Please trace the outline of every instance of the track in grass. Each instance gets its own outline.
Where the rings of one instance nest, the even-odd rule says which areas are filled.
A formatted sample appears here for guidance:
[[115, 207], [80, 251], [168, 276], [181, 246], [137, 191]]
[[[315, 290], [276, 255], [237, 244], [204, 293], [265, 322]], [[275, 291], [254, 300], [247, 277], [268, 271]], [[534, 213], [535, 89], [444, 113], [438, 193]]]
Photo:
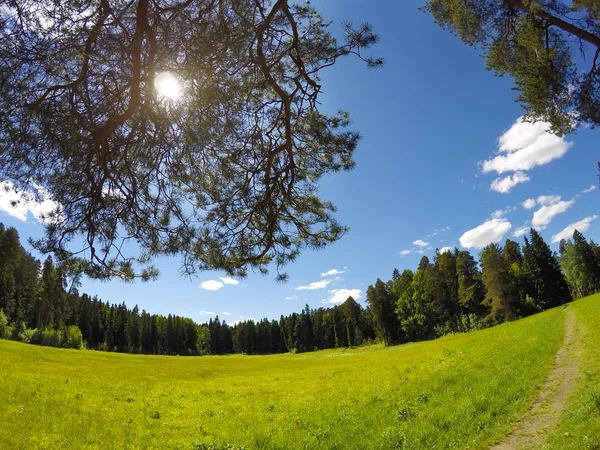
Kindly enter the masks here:
[[516, 429], [512, 432], [501, 442], [491, 447], [490, 450], [506, 450], [536, 448], [544, 443], [548, 433], [555, 428], [562, 412], [565, 408], [569, 397], [573, 391], [579, 375], [579, 362], [577, 356], [579, 344], [576, 334], [576, 320], [572, 312], [566, 310], [565, 321], [565, 334], [564, 343], [557, 353], [554, 367], [545, 382], [540, 393], [524, 417], [517, 425]]

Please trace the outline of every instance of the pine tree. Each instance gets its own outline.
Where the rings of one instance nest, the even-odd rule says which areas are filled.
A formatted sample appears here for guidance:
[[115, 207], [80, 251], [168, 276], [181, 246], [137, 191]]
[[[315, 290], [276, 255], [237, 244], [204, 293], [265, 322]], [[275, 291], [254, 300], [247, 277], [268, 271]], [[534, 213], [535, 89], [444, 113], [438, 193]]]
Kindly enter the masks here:
[[480, 272], [478, 271], [477, 263], [471, 254], [467, 251], [458, 251], [456, 254], [456, 265], [458, 285], [458, 299], [462, 309], [463, 313], [481, 316], [484, 312], [484, 307], [482, 304], [485, 294]]
[[526, 244], [524, 248], [524, 270], [528, 276], [533, 289], [531, 294], [535, 305], [542, 309], [546, 309], [563, 304], [572, 300], [572, 297], [566, 280], [560, 268], [560, 265], [547, 244], [536, 230], [531, 227], [530, 234], [530, 239]]
[[397, 318], [395, 312], [395, 303], [392, 295], [385, 283], [378, 278], [374, 286], [369, 286], [366, 293], [367, 299], [372, 315], [376, 333], [378, 338], [387, 345], [394, 343], [397, 339], [398, 335], [398, 327]]
[[510, 271], [509, 265], [503, 256], [501, 248], [496, 244], [490, 244], [482, 250], [480, 262], [482, 267], [482, 279], [486, 292], [484, 300], [484, 305], [490, 308], [490, 312], [486, 319], [491, 320], [499, 320], [517, 318], [519, 302], [518, 292], [515, 284], [515, 280]]
[[[47, 192], [61, 207], [49, 214], [54, 226], [45, 228], [46, 237], [34, 243], [39, 250], [52, 253], [93, 277], [150, 278], [157, 276], [156, 268], [147, 266], [149, 257], [180, 254], [187, 274], [213, 267], [241, 275], [254, 268], [266, 271], [270, 263], [279, 267], [294, 260], [305, 248], [321, 248], [343, 237], [346, 228], [334, 218], [334, 205], [318, 197], [318, 182], [324, 175], [354, 168], [353, 153], [359, 141], [359, 133], [349, 129], [349, 116], [345, 111], [328, 115], [319, 106], [321, 72], [345, 57], [357, 56], [370, 67], [380, 67], [382, 59], [365, 57], [366, 50], [378, 41], [368, 23], [354, 29], [347, 23], [341, 33], [330, 32], [330, 23], [307, 2], [261, 1], [55, 1], [43, 2], [27, 0], [10, 0], [10, 7], [0, 7], [0, 65], [2, 72], [0, 95], [0, 178], [21, 191]], [[170, 105], [152, 81], [166, 77], [186, 87], [186, 100]], [[134, 229], [137, 250], [124, 251]], [[53, 20], [39, 20], [42, 14]]]
[[440, 315], [440, 320], [456, 322], [461, 312], [458, 292], [459, 290], [457, 270], [457, 260], [456, 253], [448, 251], [437, 255], [435, 259], [435, 267], [437, 271], [438, 282], [441, 290], [441, 299], [442, 303], [438, 306], [444, 311]]
[[416, 271], [409, 287], [405, 289], [396, 303], [396, 312], [404, 340], [409, 341], [415, 341], [425, 339], [429, 336], [433, 327], [426, 307], [425, 292], [425, 269]]
[[[561, 134], [571, 131], [575, 126], [588, 124], [592, 126], [600, 124], [600, 105], [598, 69], [598, 57], [600, 50], [599, 8], [597, 0], [558, 1], [554, 0], [468, 0], [428, 0], [424, 9], [430, 12], [438, 25], [460, 36], [464, 43], [478, 49], [485, 57], [487, 69], [493, 71], [500, 76], [509, 74], [516, 84], [514, 88], [519, 94], [516, 100], [524, 107], [526, 119], [539, 119], [549, 122], [555, 132]], [[581, 45], [571, 45], [574, 41]]]
[[358, 345], [357, 334], [361, 311], [361, 306], [350, 295], [340, 307], [344, 316], [344, 320], [348, 346], [354, 346]]

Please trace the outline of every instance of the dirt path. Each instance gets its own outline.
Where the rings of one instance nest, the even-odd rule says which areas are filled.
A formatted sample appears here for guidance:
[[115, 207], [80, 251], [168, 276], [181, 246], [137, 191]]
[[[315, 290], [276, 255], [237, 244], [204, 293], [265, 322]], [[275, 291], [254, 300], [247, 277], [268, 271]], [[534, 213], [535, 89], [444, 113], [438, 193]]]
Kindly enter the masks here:
[[490, 447], [490, 450], [509, 450], [535, 448], [543, 444], [547, 435], [556, 425], [579, 376], [578, 362], [576, 352], [578, 344], [576, 336], [574, 314], [567, 310], [565, 314], [565, 339], [563, 345], [557, 352], [554, 367], [545, 382], [540, 393], [530, 408], [511, 433], [506, 436], [503, 441]]

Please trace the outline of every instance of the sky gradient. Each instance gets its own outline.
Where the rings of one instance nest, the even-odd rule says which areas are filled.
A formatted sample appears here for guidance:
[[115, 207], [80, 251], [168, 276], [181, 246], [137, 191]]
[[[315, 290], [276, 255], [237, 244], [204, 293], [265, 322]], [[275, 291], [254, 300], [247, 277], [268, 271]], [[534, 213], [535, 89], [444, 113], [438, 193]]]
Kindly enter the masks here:
[[[155, 261], [162, 274], [157, 281], [146, 283], [84, 281], [81, 290], [111, 303], [125, 303], [154, 313], [183, 315], [200, 322], [216, 315], [230, 323], [248, 318], [274, 318], [302, 309], [305, 304], [315, 307], [343, 302], [350, 294], [364, 304], [366, 288], [378, 278], [389, 280], [393, 269], [415, 268], [422, 255], [433, 256], [436, 248], [466, 248], [476, 255], [487, 242], [501, 242], [510, 237], [521, 242], [523, 233], [534, 225], [555, 251], [559, 238], [569, 236], [575, 226], [589, 238], [600, 241], [599, 195], [597, 172], [599, 130], [584, 129], [562, 138], [547, 133], [544, 123], [531, 124], [520, 121], [522, 113], [509, 77], [499, 78], [485, 70], [485, 64], [479, 53], [435, 25], [429, 15], [418, 11], [421, 1], [379, 2], [375, 8], [370, 1], [324, 0], [312, 3], [327, 18], [333, 19], [332, 29], [339, 34], [342, 21], [370, 22], [382, 40], [371, 53], [386, 58], [384, 69], [369, 70], [355, 58], [346, 58], [322, 74], [323, 92], [322, 99], [324, 111], [348, 110], [363, 138], [356, 152], [356, 168], [352, 172], [332, 175], [323, 180], [321, 195], [338, 206], [337, 218], [351, 228], [349, 234], [323, 251], [303, 253], [295, 264], [286, 267], [291, 279], [287, 284], [276, 284], [273, 272], [266, 276], [251, 273], [245, 280], [232, 279], [220, 272], [205, 272], [190, 280], [179, 275], [180, 260], [166, 257]], [[43, 229], [35, 217], [36, 207], [10, 208], [8, 195], [0, 192], [0, 223], [17, 228], [26, 247], [26, 239], [40, 237]]]

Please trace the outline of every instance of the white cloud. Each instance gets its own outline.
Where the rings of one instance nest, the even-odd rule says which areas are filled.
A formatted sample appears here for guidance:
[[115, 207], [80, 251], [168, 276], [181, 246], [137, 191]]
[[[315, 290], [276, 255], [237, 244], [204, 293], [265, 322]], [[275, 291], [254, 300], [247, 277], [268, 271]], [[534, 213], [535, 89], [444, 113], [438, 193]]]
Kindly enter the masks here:
[[439, 253], [441, 254], [443, 253], [452, 251], [452, 247], [448, 246], [444, 247], [443, 246], [440, 250], [439, 248]]
[[35, 219], [43, 223], [52, 221], [51, 214], [58, 212], [60, 215], [60, 205], [52, 199], [48, 192], [42, 188], [38, 187], [36, 192], [42, 200], [37, 200], [34, 193], [18, 192], [11, 181], [5, 181], [0, 183], [0, 210], [5, 212], [15, 218], [22, 221], [26, 221], [28, 213], [31, 213]]
[[286, 300], [293, 300], [299, 297], [296, 295], [292, 295], [290, 296], [285, 297]]
[[207, 290], [215, 291], [220, 289], [225, 285], [221, 282], [216, 280], [208, 280], [203, 282], [200, 285], [200, 287], [206, 290]]
[[527, 171], [537, 166], [546, 164], [563, 156], [573, 144], [558, 136], [547, 131], [550, 125], [544, 122], [528, 123], [521, 117], [498, 139], [499, 152], [504, 153], [482, 163], [482, 168], [484, 173], [495, 171], [499, 174], [516, 171]]
[[491, 218], [493, 219], [497, 219], [502, 217], [504, 214], [504, 210], [496, 210], [491, 214]]
[[222, 314], [226, 316], [231, 316], [231, 313], [227, 312], [223, 312]]
[[528, 209], [528, 210], [534, 208], [536, 205], [536, 200], [532, 198], [531, 198], [529, 199], [528, 199], [523, 202], [522, 203], [523, 208]]
[[405, 256], [412, 253], [412, 250], [402, 250], [401, 252], [400, 250], [400, 255]]
[[416, 253], [423, 254], [424, 254], [424, 251], [422, 250], [416, 250]]
[[494, 219], [490, 219], [477, 227], [464, 233], [459, 239], [461, 246], [465, 248], [482, 248], [491, 243], [499, 242], [512, 227], [511, 223], [507, 220], [503, 218], [498, 218]]
[[516, 121], [511, 127], [511, 128], [498, 138], [498, 146], [500, 152], [511, 153], [527, 147], [535, 143], [541, 135], [547, 134], [547, 131], [550, 125], [540, 121], [532, 123], [523, 121], [523, 117], [519, 117]]
[[208, 280], [201, 283], [200, 287], [206, 290], [214, 291], [219, 290], [225, 286], [223, 285], [238, 285], [239, 281], [235, 279], [228, 277], [221, 277], [220, 280], [222, 281], [214, 280]]
[[[546, 228], [548, 224], [552, 221], [555, 216], [566, 211], [567, 209], [575, 203], [575, 200], [554, 202], [554, 198], [550, 204], [546, 204], [536, 211], [534, 213], [532, 220], [532, 227], [538, 230], [542, 230]], [[538, 199], [538, 204], [545, 204], [542, 202]]]
[[550, 206], [560, 202], [561, 198], [561, 196], [555, 195], [551, 195], [545, 196], [547, 195], [543, 195], [538, 197], [537, 202], [540, 205], [546, 206]]
[[420, 247], [425, 247], [429, 245], [429, 242], [424, 242], [423, 240], [419, 239], [415, 241], [414, 240], [413, 245], [416, 245]]
[[514, 237], [520, 237], [524, 235], [529, 231], [530, 227], [528, 226], [525, 226], [518, 228], [514, 231], [513, 236]]
[[345, 270], [332, 269], [326, 272], [322, 273], [321, 274], [322, 277], [337, 275], [345, 273]]
[[490, 186], [491, 190], [501, 193], [508, 193], [512, 188], [521, 183], [530, 181], [530, 177], [525, 173], [521, 171], [517, 171], [512, 175], [507, 176], [503, 178], [497, 178], [493, 180]]
[[199, 311], [199, 314], [202, 316], [214, 316], [215, 314], [214, 312], [206, 311]]
[[582, 191], [584, 193], [589, 193], [595, 190], [596, 189], [596, 185], [591, 185], [590, 187]]
[[344, 302], [350, 296], [354, 298], [354, 300], [359, 300], [362, 296], [362, 291], [358, 289], [335, 289], [329, 291], [330, 295], [328, 299], [324, 299], [322, 303], [335, 304], [339, 304]]
[[582, 233], [586, 232], [589, 228], [592, 221], [599, 217], [596, 215], [592, 215], [594, 216], [589, 216], [577, 222], [573, 223], [569, 225], [563, 230], [552, 237], [552, 243], [556, 243], [563, 239], [571, 239], [575, 230], [576, 230]]
[[331, 281], [329, 280], [320, 280], [322, 281], [313, 282], [308, 285], [304, 286], [300, 286], [295, 288], [297, 290], [313, 290], [326, 288]]

